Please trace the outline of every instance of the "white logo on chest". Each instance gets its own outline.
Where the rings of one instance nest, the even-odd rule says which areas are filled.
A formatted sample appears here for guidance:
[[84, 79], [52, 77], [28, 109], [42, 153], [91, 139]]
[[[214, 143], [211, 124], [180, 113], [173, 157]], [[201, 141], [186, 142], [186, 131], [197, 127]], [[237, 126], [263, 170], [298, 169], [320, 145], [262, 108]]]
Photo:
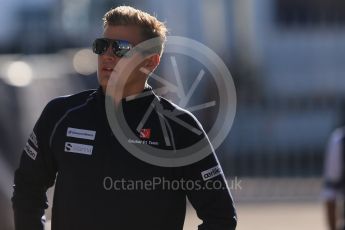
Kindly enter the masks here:
[[69, 127], [67, 130], [67, 132], [66, 136], [69, 137], [79, 138], [82, 139], [95, 140], [96, 132], [97, 131], [81, 129], [73, 128]]
[[77, 143], [65, 142], [65, 146], [64, 151], [67, 152], [80, 153], [78, 154], [92, 155], [93, 147], [92, 145], [79, 144]]

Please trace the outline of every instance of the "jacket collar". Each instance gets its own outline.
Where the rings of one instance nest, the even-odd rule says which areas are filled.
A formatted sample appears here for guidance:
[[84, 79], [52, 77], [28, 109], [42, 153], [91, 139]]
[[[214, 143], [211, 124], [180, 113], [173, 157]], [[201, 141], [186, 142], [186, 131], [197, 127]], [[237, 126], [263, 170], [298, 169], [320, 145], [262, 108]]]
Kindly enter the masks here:
[[[139, 111], [143, 110], [144, 111], [149, 107], [151, 103], [154, 99], [158, 98], [153, 91], [152, 87], [148, 85], [146, 85], [144, 89], [141, 93], [123, 98], [121, 101], [121, 105], [122, 107], [125, 111], [128, 110], [132, 112]], [[105, 109], [105, 94], [101, 86], [100, 85], [96, 92], [98, 104], [102, 106], [104, 111]]]

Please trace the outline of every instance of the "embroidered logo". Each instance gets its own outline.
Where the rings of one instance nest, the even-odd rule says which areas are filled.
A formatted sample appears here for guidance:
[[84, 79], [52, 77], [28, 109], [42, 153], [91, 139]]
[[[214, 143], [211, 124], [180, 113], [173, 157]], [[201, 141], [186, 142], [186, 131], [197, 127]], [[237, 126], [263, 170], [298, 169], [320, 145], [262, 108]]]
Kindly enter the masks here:
[[211, 179], [223, 173], [222, 172], [222, 171], [219, 165], [216, 166], [202, 172], [201, 173], [202, 177], [204, 181]]
[[140, 138], [145, 139], [149, 139], [151, 135], [151, 129], [141, 129], [140, 132]]
[[95, 140], [96, 132], [97, 131], [82, 129], [73, 128], [69, 127], [67, 130], [67, 134], [65, 134], [69, 137], [79, 138], [82, 139]]
[[93, 147], [92, 145], [79, 144], [77, 143], [66, 142], [65, 145], [64, 151], [67, 152], [80, 153], [78, 154], [92, 155]]
[[37, 151], [32, 147], [31, 146], [29, 143], [26, 143], [26, 145], [24, 149], [24, 150], [29, 157], [34, 160], [36, 159], [37, 155]]
[[34, 132], [32, 132], [29, 137], [29, 140], [33, 143], [36, 148], [38, 148], [38, 143], [36, 135]]

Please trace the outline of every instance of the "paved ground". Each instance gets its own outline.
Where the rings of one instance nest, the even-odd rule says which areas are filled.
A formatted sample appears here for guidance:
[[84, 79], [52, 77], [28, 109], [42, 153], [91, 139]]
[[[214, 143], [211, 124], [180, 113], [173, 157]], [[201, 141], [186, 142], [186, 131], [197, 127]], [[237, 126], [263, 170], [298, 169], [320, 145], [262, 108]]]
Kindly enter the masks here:
[[[238, 213], [238, 226], [237, 230], [292, 230], [307, 230], [311, 229], [316, 230], [327, 230], [326, 226], [323, 207], [320, 201], [320, 194], [322, 182], [321, 178], [254, 178], [236, 178], [241, 181], [240, 187], [235, 187], [232, 179], [228, 181], [229, 186], [232, 190]], [[189, 208], [188, 215], [186, 219], [185, 230], [192, 230], [197, 229], [197, 225], [202, 222], [197, 218], [193, 209]]]
[[[237, 230], [280, 230], [326, 230], [326, 226], [321, 202], [295, 202], [262, 202], [258, 203], [252, 202], [242, 202], [237, 204], [238, 215], [239, 221]], [[197, 225], [201, 223], [197, 218], [194, 211], [190, 209], [187, 216], [184, 230], [197, 230]]]

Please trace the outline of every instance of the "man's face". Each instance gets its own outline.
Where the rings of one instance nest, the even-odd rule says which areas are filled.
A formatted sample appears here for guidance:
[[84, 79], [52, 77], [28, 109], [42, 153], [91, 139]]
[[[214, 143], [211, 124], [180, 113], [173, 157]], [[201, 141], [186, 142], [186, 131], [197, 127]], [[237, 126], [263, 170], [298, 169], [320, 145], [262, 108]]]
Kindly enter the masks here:
[[[103, 35], [104, 38], [123, 40], [127, 41], [133, 45], [133, 47], [140, 43], [143, 40], [141, 34], [140, 28], [136, 26], [122, 26], [124, 25], [114, 26], [109, 25], [105, 27]], [[114, 68], [119, 61], [121, 59], [115, 55], [109, 46], [107, 50], [104, 54], [98, 56], [98, 79], [99, 83], [105, 91], [109, 79], [111, 74], [115, 71], [116, 74], [116, 69], [114, 70]], [[127, 57], [122, 57], [125, 58]]]

